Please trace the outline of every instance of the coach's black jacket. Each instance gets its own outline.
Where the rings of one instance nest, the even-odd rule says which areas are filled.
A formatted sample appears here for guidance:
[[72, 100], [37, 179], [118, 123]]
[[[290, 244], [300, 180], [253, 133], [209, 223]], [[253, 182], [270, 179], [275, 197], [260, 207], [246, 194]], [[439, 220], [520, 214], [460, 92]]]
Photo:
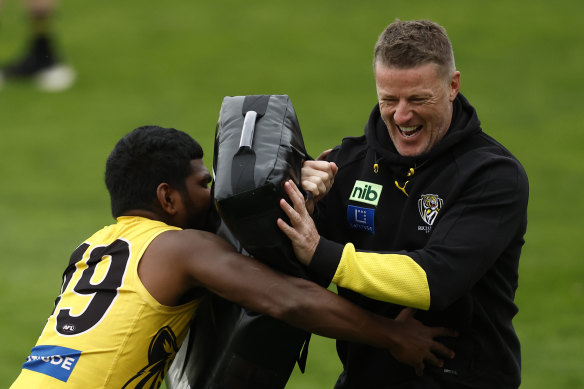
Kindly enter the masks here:
[[440, 369], [426, 367], [425, 378], [417, 378], [413, 369], [396, 361], [388, 351], [346, 342], [338, 342], [338, 352], [344, 366], [336, 388], [417, 388], [424, 381], [442, 382], [445, 388], [457, 387], [454, 382], [473, 388], [517, 388], [520, 382], [520, 346], [512, 324], [517, 309], [514, 300], [518, 277], [518, 264], [527, 221], [528, 181], [524, 169], [511, 153], [482, 131], [475, 110], [460, 93], [454, 102], [453, 120], [447, 135], [428, 153], [419, 157], [403, 157], [398, 154], [390, 139], [377, 105], [373, 110], [362, 137], [345, 139], [328, 157], [340, 167], [331, 191], [318, 205], [315, 218], [322, 237], [310, 267], [313, 276], [324, 284], [336, 282], [341, 295], [371, 311], [393, 317], [406, 305], [422, 308], [415, 316], [427, 325], [455, 328], [460, 334], [458, 338], [441, 340], [456, 352], [456, 357]]

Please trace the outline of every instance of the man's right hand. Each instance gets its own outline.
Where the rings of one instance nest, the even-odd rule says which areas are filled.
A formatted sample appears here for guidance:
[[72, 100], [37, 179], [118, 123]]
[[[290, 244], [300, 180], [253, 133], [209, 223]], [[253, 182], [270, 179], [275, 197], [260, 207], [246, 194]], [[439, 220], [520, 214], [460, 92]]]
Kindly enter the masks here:
[[309, 160], [304, 162], [301, 171], [302, 183], [302, 188], [307, 192], [311, 193], [312, 196], [307, 199], [305, 203], [309, 213], [312, 214], [316, 203], [317, 202], [328, 193], [334, 182], [334, 179], [338, 171], [337, 165], [333, 162], [328, 162], [324, 159], [332, 151], [329, 149], [320, 154], [316, 160]]

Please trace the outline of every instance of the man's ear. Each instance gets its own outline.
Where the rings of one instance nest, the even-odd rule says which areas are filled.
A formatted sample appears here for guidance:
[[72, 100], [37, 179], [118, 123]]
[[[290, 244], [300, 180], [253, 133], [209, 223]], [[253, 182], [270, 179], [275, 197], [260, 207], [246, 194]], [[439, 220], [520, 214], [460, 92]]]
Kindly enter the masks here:
[[449, 98], [450, 102], [454, 101], [460, 90], [460, 73], [459, 71], [455, 71], [453, 76], [450, 82], [450, 93]]
[[174, 189], [167, 183], [161, 183], [157, 188], [156, 194], [158, 202], [161, 207], [163, 211], [172, 216], [176, 214], [178, 210], [177, 207], [180, 195], [178, 191]]

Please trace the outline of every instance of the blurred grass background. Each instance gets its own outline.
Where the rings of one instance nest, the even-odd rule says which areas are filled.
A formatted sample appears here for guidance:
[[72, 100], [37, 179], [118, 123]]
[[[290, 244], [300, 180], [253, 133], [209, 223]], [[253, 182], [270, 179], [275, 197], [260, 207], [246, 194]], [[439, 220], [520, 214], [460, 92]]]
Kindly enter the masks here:
[[[208, 153], [204, 159], [210, 168], [214, 129], [222, 99], [225, 95], [288, 94], [295, 106], [309, 152], [314, 155], [340, 141], [343, 136], [360, 134], [376, 98], [371, 67], [372, 48], [380, 31], [394, 19], [430, 18], [446, 27], [453, 42], [458, 69], [462, 72], [462, 92], [476, 106], [485, 131], [506, 145], [524, 163], [531, 185], [527, 242], [522, 256], [517, 300], [520, 310], [515, 323], [523, 348], [523, 389], [584, 388], [584, 268], [579, 241], [584, 230], [583, 99], [584, 31], [580, 23], [584, 4], [575, 0], [539, 1], [409, 1], [297, 0], [293, 2], [217, 0], [213, 2], [128, 0], [121, 2], [62, 1], [55, 23], [59, 45], [79, 75], [76, 84], [68, 91], [52, 94], [38, 91], [32, 83], [7, 84], [0, 92], [0, 387], [8, 387], [19, 372], [21, 364], [38, 337], [60, 287], [61, 274], [73, 248], [97, 228], [112, 222], [103, 177], [105, 159], [118, 139], [138, 125], [153, 124], [183, 129], [199, 140]], [[332, 388], [340, 369], [333, 341], [313, 336], [306, 374], [295, 371], [288, 387], [296, 389]], [[7, 0], [0, 18], [0, 61], [10, 60], [22, 52], [28, 34], [26, 17], [19, 2]]]

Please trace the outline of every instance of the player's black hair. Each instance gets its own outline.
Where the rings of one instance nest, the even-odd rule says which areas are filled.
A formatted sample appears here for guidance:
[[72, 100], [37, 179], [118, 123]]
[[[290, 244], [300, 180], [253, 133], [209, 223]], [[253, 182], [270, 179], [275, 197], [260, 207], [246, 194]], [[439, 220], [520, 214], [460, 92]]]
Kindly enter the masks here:
[[190, 162], [194, 159], [202, 159], [203, 151], [200, 145], [189, 135], [173, 128], [165, 128], [150, 125], [137, 128], [123, 137], [116, 145], [107, 159], [105, 173], [105, 183], [110, 194], [112, 215], [116, 217], [131, 209], [141, 209], [152, 210], [155, 203], [156, 191], [159, 184], [165, 182], [174, 188], [186, 192], [185, 180], [192, 172]]

